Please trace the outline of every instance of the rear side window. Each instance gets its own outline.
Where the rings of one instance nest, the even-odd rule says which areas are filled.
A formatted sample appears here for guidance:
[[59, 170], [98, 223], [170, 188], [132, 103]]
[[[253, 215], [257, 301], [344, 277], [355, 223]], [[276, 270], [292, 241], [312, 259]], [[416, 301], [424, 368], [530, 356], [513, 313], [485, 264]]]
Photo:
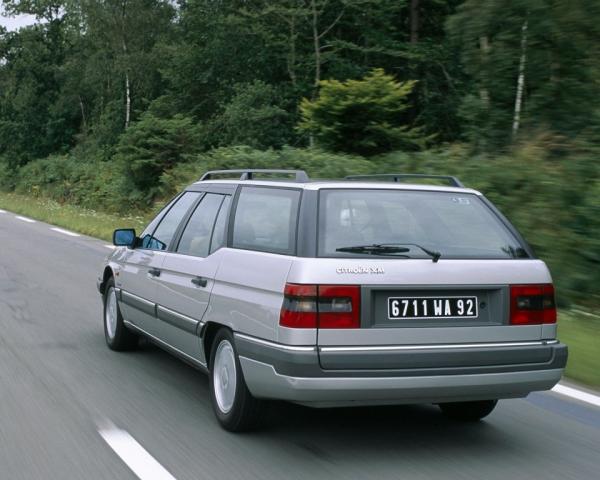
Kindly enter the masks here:
[[243, 187], [239, 196], [235, 213], [232, 247], [237, 248], [262, 251], [283, 254], [293, 254], [295, 250], [296, 231], [300, 191], [291, 189], [275, 188]]
[[208, 256], [215, 221], [223, 200], [223, 195], [213, 194], [208, 193], [204, 196], [191, 216], [183, 232], [176, 251], [178, 253], [202, 257]]
[[226, 222], [229, 210], [231, 196], [226, 196], [221, 206], [215, 225], [210, 248], [210, 253], [212, 253], [225, 245], [225, 240]]
[[319, 232], [319, 256], [335, 257], [365, 256], [363, 252], [340, 252], [339, 248], [376, 245], [397, 245], [406, 246], [407, 250], [386, 258], [429, 258], [417, 245], [441, 253], [442, 258], [528, 258], [528, 254], [512, 233], [482, 200], [475, 194], [425, 191], [387, 190], [345, 190], [321, 190], [320, 195]]
[[142, 238], [142, 248], [154, 250], [166, 250], [183, 218], [191, 207], [199, 197], [201, 193], [193, 192], [184, 192], [170, 208], [160, 221], [160, 222], [152, 234], [145, 234]]

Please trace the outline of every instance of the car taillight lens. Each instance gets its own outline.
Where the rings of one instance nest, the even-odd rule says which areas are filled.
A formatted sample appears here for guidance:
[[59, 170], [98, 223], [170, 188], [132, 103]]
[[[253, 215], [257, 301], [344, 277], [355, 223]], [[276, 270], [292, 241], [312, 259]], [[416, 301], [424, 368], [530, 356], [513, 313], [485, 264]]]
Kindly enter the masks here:
[[320, 285], [286, 284], [284, 292], [284, 300], [280, 315], [280, 326], [292, 328], [320, 328], [327, 329], [360, 328], [360, 286]]
[[334, 286], [320, 285], [318, 288], [318, 328], [328, 329], [343, 328], [360, 328], [360, 286]]
[[510, 312], [510, 323], [513, 325], [526, 325], [549, 324], [556, 323], [557, 315], [554, 294], [554, 288], [552, 284], [544, 284], [542, 285], [514, 285], [510, 287], [510, 295], [511, 299]]
[[284, 300], [280, 314], [280, 325], [292, 328], [317, 328], [317, 285], [286, 284], [284, 292]]

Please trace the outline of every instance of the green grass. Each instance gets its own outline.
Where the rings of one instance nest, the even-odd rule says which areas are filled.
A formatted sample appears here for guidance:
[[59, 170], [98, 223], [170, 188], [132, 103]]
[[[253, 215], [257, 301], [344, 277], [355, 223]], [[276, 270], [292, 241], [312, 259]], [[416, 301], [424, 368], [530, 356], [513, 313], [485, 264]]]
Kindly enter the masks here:
[[126, 227], [135, 228], [137, 232], [141, 232], [148, 223], [150, 214], [139, 216], [122, 216], [100, 212], [71, 205], [58, 203], [52, 200], [21, 195], [10, 193], [0, 192], [0, 208], [9, 211], [81, 233], [106, 240], [111, 242], [114, 229]]
[[569, 347], [569, 357], [565, 375], [572, 379], [600, 389], [600, 316], [576, 310], [559, 312], [558, 335], [559, 339]]
[[[141, 232], [148, 222], [151, 212], [141, 216], [121, 216], [99, 212], [70, 205], [63, 205], [51, 200], [30, 197], [16, 194], [0, 192], [0, 208], [69, 229], [77, 232], [111, 241], [114, 228], [131, 227]], [[596, 388], [600, 388], [600, 316], [575, 310], [559, 312], [558, 337], [569, 346], [569, 359], [565, 376]]]

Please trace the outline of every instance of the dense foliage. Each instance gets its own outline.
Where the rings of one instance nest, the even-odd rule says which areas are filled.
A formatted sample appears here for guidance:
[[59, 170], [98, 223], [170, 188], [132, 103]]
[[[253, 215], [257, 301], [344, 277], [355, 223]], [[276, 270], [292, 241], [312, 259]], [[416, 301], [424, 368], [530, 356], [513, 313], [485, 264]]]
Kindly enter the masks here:
[[305, 168], [312, 176], [339, 177], [344, 174], [390, 171], [452, 173], [485, 192], [520, 227], [542, 257], [550, 262], [564, 301], [599, 303], [600, 225], [600, 174], [596, 155], [600, 131], [600, 3], [593, 0], [281, 0], [3, 0], [5, 14], [31, 13], [39, 22], [15, 32], [0, 29], [0, 188], [114, 212], [148, 209], [208, 168], [251, 167]]
[[408, 109], [408, 97], [412, 92], [415, 85], [414, 80], [402, 83], [396, 82], [392, 76], [386, 75], [382, 69], [375, 69], [363, 79], [342, 82], [335, 80], [320, 81], [319, 97], [313, 101], [303, 99], [300, 106], [301, 118], [298, 128], [312, 136], [318, 145], [333, 151], [355, 153], [370, 156], [395, 150], [416, 150], [424, 146], [425, 140], [418, 128], [412, 128], [403, 122], [403, 116]]

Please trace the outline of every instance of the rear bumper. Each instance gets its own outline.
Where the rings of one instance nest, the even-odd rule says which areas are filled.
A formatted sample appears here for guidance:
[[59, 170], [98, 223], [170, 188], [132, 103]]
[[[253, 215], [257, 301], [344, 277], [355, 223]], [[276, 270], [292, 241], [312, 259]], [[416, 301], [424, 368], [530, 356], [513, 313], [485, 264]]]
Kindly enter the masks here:
[[[319, 406], [419, 403], [433, 403], [522, 397], [531, 392], [550, 389], [560, 380], [567, 358], [567, 347], [561, 343], [524, 342], [521, 353], [515, 344], [504, 346], [493, 344], [467, 347], [473, 355], [463, 355], [464, 363], [460, 365], [453, 347], [451, 356], [445, 358], [451, 363], [444, 363], [438, 352], [432, 357], [431, 349], [412, 349], [413, 368], [396, 368], [400, 363], [390, 362], [394, 368], [324, 369], [319, 362], [319, 353], [315, 347], [299, 347], [279, 345], [245, 336], [236, 333], [236, 343], [245, 380], [251, 393], [256, 397], [278, 399]], [[506, 351], [512, 351], [514, 359], [520, 363], [500, 364], [488, 361], [497, 353], [497, 358], [507, 361]], [[375, 359], [378, 351], [370, 351], [366, 362], [382, 365], [380, 361]], [[440, 363], [435, 366], [423, 367], [429, 357]], [[402, 357], [402, 366], [408, 367], [408, 357]], [[363, 352], [355, 352], [354, 363], [360, 362], [358, 358]], [[548, 355], [541, 355], [537, 348], [550, 351]], [[474, 365], [476, 359], [488, 362]], [[378, 352], [385, 356], [389, 351]], [[523, 354], [528, 349], [531, 355]]]

